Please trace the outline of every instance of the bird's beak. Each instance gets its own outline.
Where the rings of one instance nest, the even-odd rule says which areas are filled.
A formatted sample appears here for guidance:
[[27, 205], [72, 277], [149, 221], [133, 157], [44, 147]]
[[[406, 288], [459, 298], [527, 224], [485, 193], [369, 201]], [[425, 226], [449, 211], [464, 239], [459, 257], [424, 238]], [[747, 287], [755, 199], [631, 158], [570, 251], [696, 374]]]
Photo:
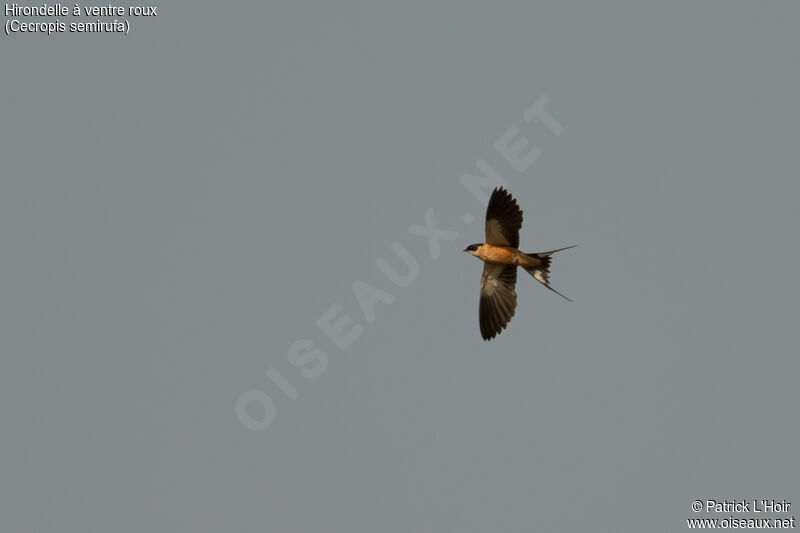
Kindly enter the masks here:
[[462, 251], [465, 252], [469, 251], [468, 250], [468, 248], [466, 248]]

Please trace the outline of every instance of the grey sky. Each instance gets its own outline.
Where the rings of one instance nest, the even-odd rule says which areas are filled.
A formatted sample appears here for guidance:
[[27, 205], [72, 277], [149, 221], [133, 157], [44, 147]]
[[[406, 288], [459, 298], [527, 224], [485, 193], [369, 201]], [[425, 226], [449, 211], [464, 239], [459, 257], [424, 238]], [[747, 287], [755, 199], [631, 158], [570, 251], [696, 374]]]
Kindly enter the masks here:
[[[785, 498], [798, 506], [798, 265], [800, 77], [796, 4], [735, 2], [605, 3], [389, 3], [242, 4], [234, 8], [206, 1], [159, 4], [158, 17], [132, 19], [128, 35], [2, 35], [0, 230], [0, 428], [0, 516], [7, 531], [683, 531], [689, 517], [715, 517], [689, 509], [693, 499]], [[483, 159], [506, 181], [525, 213], [520, 246], [528, 252], [580, 244], [554, 257], [552, 284], [576, 302], [570, 304], [520, 273], [517, 314], [502, 335], [486, 344], [477, 330], [480, 263], [460, 250], [482, 239], [483, 205], [459, 181]], [[253, 389], [274, 401], [275, 419], [264, 432], [247, 430], [236, 415], [236, 400]], [[541, 153], [522, 173], [505, 161], [493, 144], [513, 126]], [[364, 331], [343, 351], [315, 323], [334, 304]], [[398, 242], [418, 263], [419, 273], [407, 287], [397, 287], [375, 263], [382, 258], [401, 270], [393, 245]], [[290, 360], [290, 346], [305, 338], [325, 353], [327, 364], [307, 379]], [[433, 259], [426, 239], [408, 230], [423, 225], [430, 208], [440, 229], [458, 233]], [[357, 281], [385, 291], [394, 301], [377, 303], [368, 323], [352, 290]], [[562, 134], [522, 114], [543, 96]]]

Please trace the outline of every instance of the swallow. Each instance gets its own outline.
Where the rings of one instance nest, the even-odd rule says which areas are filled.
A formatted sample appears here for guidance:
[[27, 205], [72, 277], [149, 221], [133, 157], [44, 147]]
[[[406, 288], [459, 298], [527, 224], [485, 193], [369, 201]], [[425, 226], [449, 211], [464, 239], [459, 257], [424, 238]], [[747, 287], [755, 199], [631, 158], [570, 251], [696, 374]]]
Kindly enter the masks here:
[[552, 288], [549, 282], [549, 270], [552, 254], [577, 246], [575, 245], [540, 253], [525, 253], [519, 250], [519, 233], [523, 220], [523, 213], [513, 196], [502, 187], [494, 188], [487, 209], [485, 227], [486, 243], [478, 243], [468, 246], [464, 251], [484, 261], [484, 268], [481, 280], [479, 311], [479, 322], [482, 338], [487, 341], [492, 339], [504, 329], [514, 315], [517, 297], [515, 290], [517, 275], [517, 267], [522, 267], [545, 287], [571, 302], [569, 298]]

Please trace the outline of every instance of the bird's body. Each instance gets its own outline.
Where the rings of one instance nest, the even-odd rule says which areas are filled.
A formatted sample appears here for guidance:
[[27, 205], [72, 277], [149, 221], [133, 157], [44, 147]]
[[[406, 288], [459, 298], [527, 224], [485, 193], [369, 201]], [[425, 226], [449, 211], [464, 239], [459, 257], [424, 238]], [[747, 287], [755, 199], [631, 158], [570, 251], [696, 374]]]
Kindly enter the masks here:
[[516, 303], [516, 294], [515, 290], [517, 267], [522, 267], [547, 288], [568, 300], [570, 300], [549, 285], [549, 270], [552, 254], [574, 246], [538, 253], [526, 253], [519, 250], [519, 231], [522, 225], [523, 213], [514, 199], [504, 188], [496, 188], [491, 196], [487, 210], [485, 230], [486, 234], [486, 243], [479, 243], [468, 246], [465, 251], [484, 261], [484, 270], [481, 281], [479, 313], [479, 321], [481, 333], [484, 340], [491, 340], [504, 329], [515, 313]]
[[509, 246], [501, 246], [484, 244], [475, 251], [474, 255], [486, 263], [492, 263], [504, 265], [511, 265], [527, 267], [538, 267], [541, 263], [541, 259], [524, 253], [517, 249]]

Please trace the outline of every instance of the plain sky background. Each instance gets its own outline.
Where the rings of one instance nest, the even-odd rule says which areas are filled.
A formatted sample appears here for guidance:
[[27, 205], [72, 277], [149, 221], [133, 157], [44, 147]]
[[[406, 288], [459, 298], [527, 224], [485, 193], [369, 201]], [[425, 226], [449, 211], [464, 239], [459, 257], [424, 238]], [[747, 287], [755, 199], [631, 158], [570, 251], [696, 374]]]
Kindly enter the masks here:
[[[260, 531], [291, 532], [684, 531], [687, 517], [728, 516], [690, 512], [693, 499], [787, 498], [794, 505], [782, 518], [800, 514], [798, 404], [799, 249], [800, 7], [791, 2], [594, 2], [570, 3], [409, 2], [225, 3], [162, 2], [155, 18], [131, 19], [131, 34], [1, 35], [0, 158], [0, 519], [3, 531]], [[482, 239], [483, 206], [458, 181], [483, 157], [506, 180], [525, 213], [521, 248], [534, 252], [579, 243], [553, 260], [552, 285], [576, 301], [570, 304], [520, 273], [518, 312], [505, 332], [488, 344], [480, 339], [477, 312], [481, 264], [461, 249]], [[235, 413], [236, 399], [247, 390], [261, 390], [275, 402], [276, 420], [264, 431], [246, 430]], [[492, 146], [511, 125], [542, 151], [528, 170], [518, 174]], [[334, 303], [365, 329], [343, 352], [314, 323]], [[390, 247], [398, 241], [419, 261], [419, 276], [409, 287], [396, 288], [375, 265], [379, 257], [401, 267]], [[287, 359], [290, 345], [306, 338], [328, 355], [327, 369], [308, 380]], [[459, 233], [432, 259], [425, 239], [408, 233], [432, 208], [439, 227]], [[377, 303], [374, 323], [367, 323], [352, 292], [358, 280], [392, 293], [393, 304]], [[521, 114], [542, 95], [564, 132], [559, 136]], [[299, 394], [291, 400], [266, 374], [277, 370]]]

